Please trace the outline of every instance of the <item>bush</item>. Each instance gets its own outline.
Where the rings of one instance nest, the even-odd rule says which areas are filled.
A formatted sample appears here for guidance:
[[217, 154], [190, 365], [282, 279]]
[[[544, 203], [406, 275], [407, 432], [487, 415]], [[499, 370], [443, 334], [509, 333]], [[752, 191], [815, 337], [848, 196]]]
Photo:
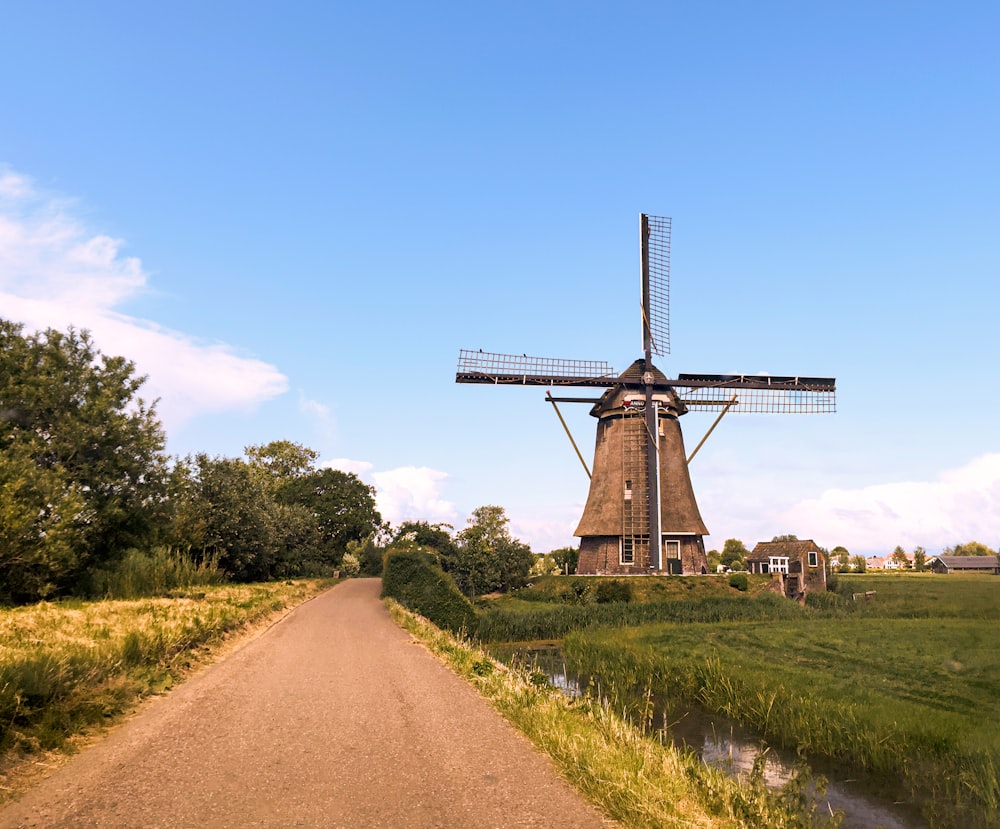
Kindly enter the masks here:
[[189, 556], [167, 547], [160, 547], [147, 552], [134, 549], [129, 550], [121, 561], [112, 567], [93, 570], [88, 576], [83, 586], [84, 595], [97, 599], [133, 599], [168, 595], [172, 591], [186, 589], [195, 586], [215, 585], [223, 583], [226, 579], [213, 557], [198, 564]]
[[735, 572], [730, 574], [729, 579], [729, 586], [743, 592], [746, 592], [748, 588], [748, 580], [746, 572]]
[[844, 597], [833, 591], [828, 590], [820, 592], [808, 592], [805, 598], [806, 606], [816, 609], [826, 610], [846, 607], [849, 603]]
[[595, 599], [598, 604], [619, 602], [626, 603], [631, 601], [632, 595], [631, 585], [627, 581], [613, 580], [601, 580], [596, 589]]
[[391, 597], [412, 611], [425, 617], [438, 626], [455, 632], [470, 631], [475, 627], [476, 617], [473, 607], [461, 593], [452, 578], [442, 571], [436, 555], [424, 551], [417, 547], [389, 548], [385, 558], [382, 595]]
[[561, 601], [567, 604], [571, 604], [582, 605], [587, 604], [591, 601], [594, 591], [592, 581], [584, 578], [574, 578], [560, 593], [560, 597]]

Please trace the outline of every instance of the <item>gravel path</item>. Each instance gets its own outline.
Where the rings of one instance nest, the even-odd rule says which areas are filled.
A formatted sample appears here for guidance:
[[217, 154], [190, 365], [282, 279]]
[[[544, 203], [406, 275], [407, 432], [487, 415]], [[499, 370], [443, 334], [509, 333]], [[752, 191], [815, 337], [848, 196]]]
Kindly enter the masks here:
[[555, 773], [554, 767], [472, 690], [393, 623], [379, 599], [379, 580], [350, 580], [299, 607], [271, 629], [180, 686], [0, 811], [0, 827], [103, 827], [147, 829], [210, 827], [535, 827], [612, 827]]

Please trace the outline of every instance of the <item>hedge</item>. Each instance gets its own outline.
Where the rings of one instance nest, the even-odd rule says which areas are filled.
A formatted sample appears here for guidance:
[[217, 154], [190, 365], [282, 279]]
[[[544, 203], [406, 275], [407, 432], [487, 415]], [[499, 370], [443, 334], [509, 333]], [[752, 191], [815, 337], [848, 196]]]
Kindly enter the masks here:
[[476, 614], [471, 604], [461, 593], [452, 578], [442, 571], [434, 554], [418, 549], [389, 549], [385, 558], [382, 595], [391, 597], [412, 611], [425, 617], [437, 626], [454, 632], [475, 630]]

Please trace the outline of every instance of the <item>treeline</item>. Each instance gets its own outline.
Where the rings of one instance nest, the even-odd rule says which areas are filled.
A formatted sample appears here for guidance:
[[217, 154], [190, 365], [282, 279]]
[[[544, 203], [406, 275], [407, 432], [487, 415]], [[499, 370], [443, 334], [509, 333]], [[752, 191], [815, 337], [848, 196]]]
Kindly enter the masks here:
[[382, 566], [372, 538], [385, 525], [375, 506], [374, 490], [349, 472], [316, 468], [317, 452], [286, 440], [247, 448], [243, 457], [169, 457], [165, 451], [165, 436], [152, 404], [138, 395], [144, 381], [127, 358], [102, 356], [85, 331], [25, 333], [21, 325], [0, 319], [0, 602], [19, 603], [87, 592], [130, 557], [182, 558], [192, 567], [213, 569], [238, 582], [327, 573], [347, 561], [355, 570]]

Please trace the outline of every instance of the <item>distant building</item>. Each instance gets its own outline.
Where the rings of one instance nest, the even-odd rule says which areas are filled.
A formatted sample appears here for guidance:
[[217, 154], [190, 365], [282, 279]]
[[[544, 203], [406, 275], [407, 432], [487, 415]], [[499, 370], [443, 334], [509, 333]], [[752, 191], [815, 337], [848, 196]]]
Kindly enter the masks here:
[[929, 558], [927, 565], [933, 572], [945, 574], [960, 572], [975, 572], [1000, 574], [1000, 556], [965, 556], [941, 555]]
[[771, 574], [776, 586], [780, 586], [781, 592], [790, 598], [801, 600], [808, 591], [826, 591], [826, 556], [813, 540], [795, 541], [759, 542], [745, 560], [750, 573]]

